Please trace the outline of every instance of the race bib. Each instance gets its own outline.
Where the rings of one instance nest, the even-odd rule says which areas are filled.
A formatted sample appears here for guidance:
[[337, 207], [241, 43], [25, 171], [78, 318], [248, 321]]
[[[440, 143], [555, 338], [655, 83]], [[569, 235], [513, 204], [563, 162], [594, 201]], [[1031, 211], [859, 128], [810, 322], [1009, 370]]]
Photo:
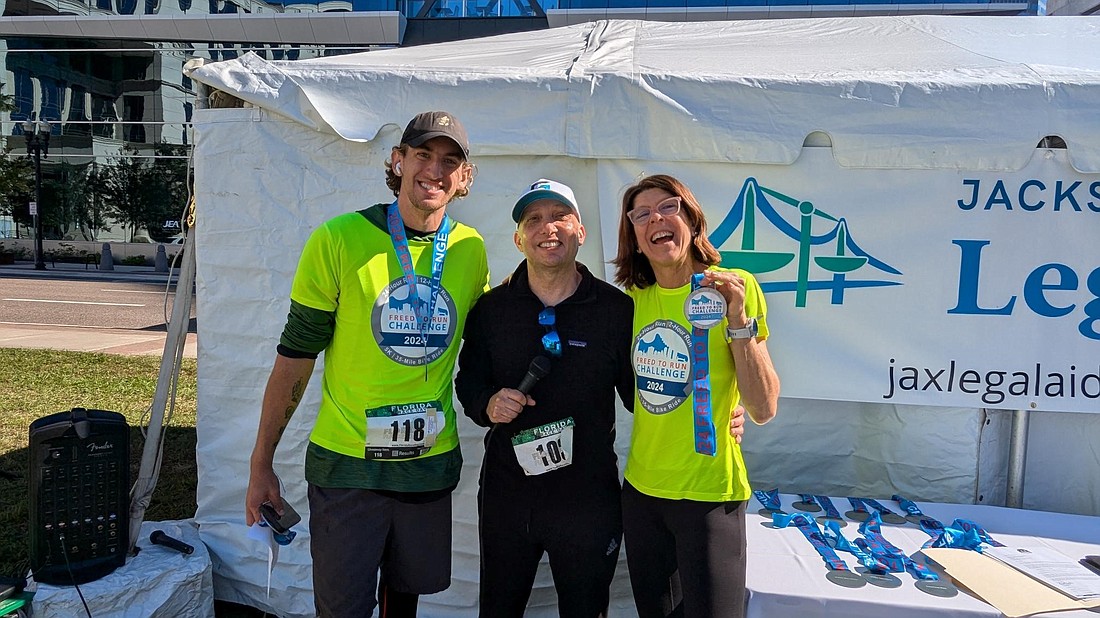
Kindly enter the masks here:
[[439, 401], [391, 405], [366, 410], [366, 432], [365, 459], [399, 459], [415, 457], [425, 454], [434, 446], [437, 436], [445, 424], [445, 416]]
[[538, 475], [570, 465], [571, 461], [574, 422], [572, 417], [519, 432], [511, 440], [518, 462], [528, 476]]

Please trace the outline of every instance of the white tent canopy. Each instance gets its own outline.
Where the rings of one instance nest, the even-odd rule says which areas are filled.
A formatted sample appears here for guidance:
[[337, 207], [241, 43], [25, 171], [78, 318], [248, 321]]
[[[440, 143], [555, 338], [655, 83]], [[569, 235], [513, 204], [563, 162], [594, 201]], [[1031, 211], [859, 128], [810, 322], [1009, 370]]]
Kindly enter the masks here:
[[[192, 70], [192, 79], [246, 101], [246, 109], [205, 109], [195, 113], [198, 226], [199, 396], [199, 521], [214, 560], [218, 596], [294, 615], [310, 614], [308, 553], [303, 542], [284, 549], [266, 597], [266, 554], [244, 536], [243, 498], [262, 391], [289, 303], [289, 287], [301, 246], [312, 229], [331, 216], [390, 199], [381, 166], [409, 118], [419, 110], [446, 109], [463, 119], [480, 172], [470, 195], [450, 210], [485, 236], [494, 283], [518, 263], [508, 211], [525, 184], [543, 176], [570, 183], [581, 205], [589, 238], [579, 257], [598, 275], [611, 279], [622, 188], [643, 173], [671, 173], [688, 182], [705, 207], [713, 241], [725, 254], [788, 253], [795, 262], [757, 274], [768, 295], [771, 351], [784, 384], [779, 417], [765, 427], [749, 427], [744, 446], [753, 486], [795, 492], [990, 504], [1003, 503], [1009, 432], [1006, 410], [1033, 409], [1024, 501], [1026, 508], [1100, 514], [1100, 458], [1089, 445], [1100, 430], [1100, 414], [1061, 413], [1100, 411], [1100, 339], [1095, 320], [1100, 213], [1100, 54], [1100, 23], [1090, 18], [887, 17], [694, 23], [607, 21], [485, 39], [294, 62], [267, 62], [253, 55]], [[482, 430], [463, 422], [459, 428], [466, 465], [455, 500], [454, 584], [423, 603], [432, 616], [473, 615], [477, 582], [476, 488]], [[302, 454], [320, 391], [316, 377], [279, 447], [276, 464], [292, 503], [305, 511]], [[528, 615], [554, 615], [552, 584], [542, 573]], [[613, 588], [614, 607], [631, 606], [623, 567]], [[1046, 135], [1062, 137], [1066, 149], [1035, 148]], [[630, 417], [623, 412], [619, 440], [625, 453]], [[755, 247], [746, 229], [755, 215]]]
[[[563, 155], [575, 157], [789, 164], [797, 159], [807, 135], [821, 130], [831, 138], [834, 158], [841, 167], [1010, 170], [1023, 168], [1039, 138], [1056, 134], [1066, 140], [1075, 170], [1100, 172], [1100, 119], [1080, 111], [1100, 83], [1100, 55], [1082, 53], [1100, 38], [1100, 24], [1095, 19], [916, 16], [757, 21], [664, 23], [636, 21], [605, 21], [476, 40], [296, 62], [266, 62], [253, 54], [197, 70], [195, 78], [304, 125], [355, 141], [372, 141], [385, 124], [399, 121], [413, 109], [473, 103], [478, 112], [465, 119], [479, 155]], [[674, 125], [677, 132], [655, 130]]]

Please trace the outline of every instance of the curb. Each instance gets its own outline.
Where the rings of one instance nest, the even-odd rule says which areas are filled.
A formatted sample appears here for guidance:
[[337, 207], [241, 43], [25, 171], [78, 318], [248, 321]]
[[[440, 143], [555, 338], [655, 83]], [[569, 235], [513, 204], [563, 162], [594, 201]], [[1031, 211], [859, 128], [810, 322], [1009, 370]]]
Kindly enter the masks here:
[[154, 271], [152, 267], [128, 266], [116, 265], [113, 271], [101, 271], [97, 269], [88, 268], [84, 265], [59, 263], [47, 266], [45, 270], [35, 270], [33, 262], [18, 262], [13, 265], [0, 265], [0, 277], [42, 278], [97, 281], [132, 281], [165, 284], [171, 274], [174, 282], [178, 278], [179, 268], [169, 273], [159, 273]]

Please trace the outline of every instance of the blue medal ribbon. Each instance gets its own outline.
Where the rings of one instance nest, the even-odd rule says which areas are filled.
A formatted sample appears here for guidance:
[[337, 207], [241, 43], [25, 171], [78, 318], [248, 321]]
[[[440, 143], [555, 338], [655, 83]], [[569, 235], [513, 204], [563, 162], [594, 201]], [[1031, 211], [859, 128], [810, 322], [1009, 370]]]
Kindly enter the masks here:
[[980, 547], [982, 542], [976, 531], [972, 530], [967, 531], [954, 526], [946, 526], [939, 534], [928, 546], [935, 548], [949, 548], [966, 549], [980, 552]]
[[826, 517], [839, 520], [843, 519], [841, 515], [828, 496], [818, 495], [814, 495], [813, 497], [816, 501], [823, 509]]
[[882, 564], [887, 572], [903, 572], [906, 568], [906, 556], [901, 556], [893, 554], [885, 550], [881, 545], [867, 537], [856, 538], [855, 544], [862, 549], [874, 556], [874, 558]]
[[980, 538], [982, 542], [995, 547], [1004, 547], [1004, 545], [995, 540], [986, 532], [982, 526], [970, 520], [962, 519], [955, 519], [952, 526], [959, 528], [967, 532], [973, 531]]
[[822, 532], [826, 539], [836, 549], [849, 552], [856, 556], [864, 567], [874, 573], [884, 573], [889, 572], [889, 566], [881, 562], [870, 552], [848, 541], [841, 531], [839, 523], [835, 521], [825, 522], [825, 527]]
[[[387, 208], [387, 218], [388, 230], [391, 236], [395, 252], [408, 288], [408, 294], [417, 319], [417, 325], [423, 344], [427, 359], [428, 335], [440, 287], [452, 219], [448, 215], [444, 216], [435, 235], [432, 254], [430, 286], [430, 298], [427, 303], [427, 311], [423, 311], [420, 299], [415, 268], [408, 247], [408, 242], [403, 223], [396, 200]], [[427, 380], [427, 363], [425, 363], [425, 375]]]
[[786, 515], [781, 513], [772, 513], [773, 525], [777, 528], [784, 528], [793, 525], [802, 533], [820, 555], [830, 570], [847, 571], [849, 570], [845, 564], [828, 544], [815, 519], [802, 513], [798, 513]]
[[907, 571], [919, 579], [938, 580], [938, 576], [926, 566], [913, 560], [881, 535], [881, 518], [877, 511], [871, 513], [868, 519], [860, 525], [859, 530], [865, 539], [859, 539], [857, 543], [864, 540], [867, 546], [877, 558], [884, 561], [894, 572]]
[[797, 494], [802, 502], [810, 504], [816, 503], [815, 502], [814, 496], [810, 494], [803, 494], [799, 493], [801, 494]]
[[871, 507], [877, 511], [882, 515], [890, 514], [892, 515], [899, 516], [888, 508], [877, 501], [873, 499], [863, 498], [862, 501], [866, 505]]
[[996, 541], [978, 524], [970, 520], [960, 519], [955, 519], [950, 526], [943, 527], [938, 537], [931, 542], [931, 547], [940, 548], [952, 548], [967, 549], [981, 552], [982, 543], [997, 547], [1003, 547], [1003, 544]]
[[[701, 328], [692, 324], [692, 353], [694, 361], [693, 402], [693, 432], [696, 452], [704, 455], [715, 456], [716, 452], [715, 428], [712, 416], [710, 391], [708, 329]], [[699, 288], [703, 277], [702, 273], [692, 274], [691, 283], [692, 292]]]
[[898, 503], [900, 507], [904, 509], [909, 515], [923, 519], [925, 516], [919, 507], [913, 502], [904, 497], [897, 494], [893, 494], [891, 499]]
[[925, 565], [915, 561], [907, 557], [905, 564], [906, 571], [918, 579], [934, 581], [939, 581], [939, 576]]
[[764, 508], [773, 511], [782, 511], [778, 488], [766, 491], [756, 490], [752, 491], [754, 496], [759, 501]]
[[855, 512], [864, 513], [868, 512], [863, 502], [863, 499], [859, 498], [848, 497], [847, 499]]
[[945, 526], [937, 520], [928, 516], [922, 514], [918, 520], [920, 529], [932, 538], [922, 545], [922, 549], [932, 547], [935, 542], [941, 537], [945, 530]]

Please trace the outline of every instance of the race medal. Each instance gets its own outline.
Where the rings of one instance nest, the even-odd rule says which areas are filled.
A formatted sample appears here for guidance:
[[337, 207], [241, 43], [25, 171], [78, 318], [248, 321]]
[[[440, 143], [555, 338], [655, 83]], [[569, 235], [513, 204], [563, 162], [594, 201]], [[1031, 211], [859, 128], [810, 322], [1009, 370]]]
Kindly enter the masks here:
[[685, 317], [693, 326], [704, 329], [710, 329], [720, 324], [725, 317], [727, 305], [723, 296], [714, 287], [698, 287], [689, 293], [684, 303]]
[[847, 521], [845, 521], [837, 510], [832, 501], [828, 496], [820, 495], [812, 495], [814, 502], [821, 506], [824, 511], [824, 514], [816, 518], [819, 523], [826, 525], [830, 522], [837, 522], [838, 526], [842, 528], [847, 526]]
[[884, 513], [880, 513], [882, 521], [887, 524], [900, 525], [907, 523], [907, 519], [899, 514], [891, 512], [886, 512]]
[[535, 476], [570, 465], [572, 448], [574, 420], [570, 417], [565, 419], [537, 427], [521, 431], [511, 438], [517, 461], [527, 476]]
[[829, 570], [826, 575], [827, 580], [836, 585], [847, 588], [859, 588], [864, 586], [868, 583], [860, 574], [847, 570]]
[[915, 582], [915, 587], [922, 592], [934, 596], [944, 598], [950, 598], [958, 595], [959, 591], [953, 583], [942, 579], [933, 580], [929, 579], [920, 579]]
[[870, 517], [870, 513], [867, 511], [852, 510], [845, 512], [845, 516], [853, 521], [860, 522], [864, 522]]
[[841, 529], [845, 527], [849, 524], [846, 520], [823, 515], [816, 518], [819, 523], [827, 525], [830, 522], [836, 522]]
[[435, 443], [437, 435], [445, 425], [445, 417], [439, 401], [391, 405], [365, 410], [366, 422], [365, 457], [370, 460], [377, 459], [402, 459], [420, 456], [428, 452]]
[[814, 513], [819, 512], [823, 509], [815, 502], [802, 500], [804, 501], [799, 501], [793, 502], [791, 506], [801, 511]]
[[869, 506], [879, 513], [881, 521], [888, 524], [901, 525], [907, 523], [906, 519], [902, 516], [894, 512], [877, 501], [878, 500], [864, 498], [859, 499], [865, 508]]
[[862, 567], [857, 567], [857, 570], [860, 574], [869, 584], [882, 588], [892, 589], [900, 587], [903, 583], [899, 578], [889, 573], [875, 573]]

